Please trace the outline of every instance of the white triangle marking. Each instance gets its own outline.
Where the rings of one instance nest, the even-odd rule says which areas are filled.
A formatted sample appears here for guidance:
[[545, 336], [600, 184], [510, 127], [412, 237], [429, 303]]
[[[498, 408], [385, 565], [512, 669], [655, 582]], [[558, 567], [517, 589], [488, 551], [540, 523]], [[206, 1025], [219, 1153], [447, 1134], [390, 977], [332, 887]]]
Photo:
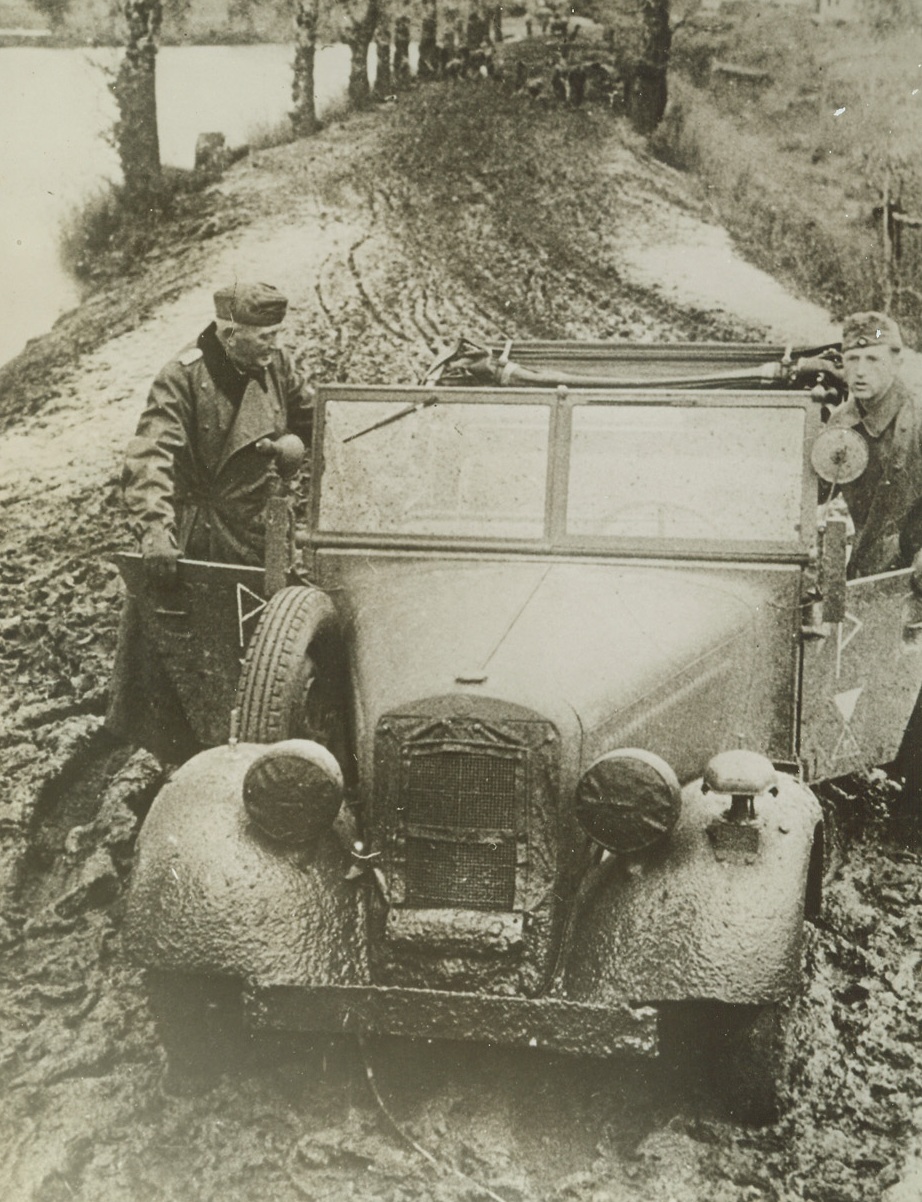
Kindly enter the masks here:
[[[236, 586], [236, 593], [238, 620], [238, 632], [239, 644], [242, 649], [245, 645], [245, 625], [252, 622], [266, 607], [268, 603], [265, 599], [256, 594], [244, 585], [238, 582]], [[253, 602], [245, 611], [244, 602], [247, 597]]]
[[835, 695], [834, 694], [833, 700], [843, 719], [846, 724], [850, 723], [853, 717], [857, 702], [865, 686], [860, 686]]

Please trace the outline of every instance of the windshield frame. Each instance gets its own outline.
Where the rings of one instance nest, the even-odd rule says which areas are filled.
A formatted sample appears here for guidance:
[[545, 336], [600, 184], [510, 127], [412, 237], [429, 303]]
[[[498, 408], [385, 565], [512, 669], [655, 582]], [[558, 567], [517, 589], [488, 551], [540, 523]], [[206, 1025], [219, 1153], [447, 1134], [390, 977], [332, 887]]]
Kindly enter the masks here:
[[[441, 389], [412, 386], [359, 386], [330, 384], [319, 386], [316, 402], [309, 532], [299, 532], [299, 542], [311, 548], [336, 547], [477, 551], [630, 557], [787, 562], [806, 562], [813, 554], [816, 537], [818, 482], [810, 461], [810, 451], [821, 422], [820, 408], [806, 392], [738, 390], [600, 390], [463, 388]], [[775, 542], [765, 540], [606, 536], [569, 534], [566, 529], [573, 414], [581, 406], [645, 405], [693, 409], [710, 408], [788, 410], [802, 412], [804, 424], [800, 528], [796, 537]], [[372, 402], [387, 400], [405, 406], [476, 404], [545, 406], [550, 410], [544, 529], [542, 538], [517, 539], [425, 534], [373, 534], [360, 532], [319, 530], [323, 477], [323, 451], [326, 405], [330, 402]], [[409, 412], [399, 420], [413, 423], [418, 418], [415, 412]]]

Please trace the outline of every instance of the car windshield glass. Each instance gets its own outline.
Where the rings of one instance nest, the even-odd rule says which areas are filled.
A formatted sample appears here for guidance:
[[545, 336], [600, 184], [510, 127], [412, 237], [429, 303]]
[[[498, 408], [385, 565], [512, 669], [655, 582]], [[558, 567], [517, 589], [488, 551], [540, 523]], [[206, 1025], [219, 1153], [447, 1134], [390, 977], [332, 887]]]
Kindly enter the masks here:
[[380, 535], [402, 534], [507, 539], [540, 539], [544, 536], [548, 462], [549, 406], [540, 404], [501, 404], [479, 403], [423, 404], [415, 409], [404, 400], [329, 401], [326, 406], [319, 530]]
[[693, 540], [787, 543], [798, 541], [802, 514], [805, 419], [801, 408], [651, 405], [578, 405], [573, 412], [567, 515], [568, 535], [603, 538]]

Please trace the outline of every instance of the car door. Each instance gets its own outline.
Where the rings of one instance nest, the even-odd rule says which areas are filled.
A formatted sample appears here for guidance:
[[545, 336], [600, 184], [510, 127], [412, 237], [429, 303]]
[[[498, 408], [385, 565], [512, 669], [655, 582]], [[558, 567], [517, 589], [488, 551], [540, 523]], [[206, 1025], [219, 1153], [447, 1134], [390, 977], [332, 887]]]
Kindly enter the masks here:
[[922, 684], [922, 600], [911, 590], [909, 569], [847, 581], [845, 593], [844, 619], [804, 635], [800, 754], [809, 780], [822, 780], [893, 761]]

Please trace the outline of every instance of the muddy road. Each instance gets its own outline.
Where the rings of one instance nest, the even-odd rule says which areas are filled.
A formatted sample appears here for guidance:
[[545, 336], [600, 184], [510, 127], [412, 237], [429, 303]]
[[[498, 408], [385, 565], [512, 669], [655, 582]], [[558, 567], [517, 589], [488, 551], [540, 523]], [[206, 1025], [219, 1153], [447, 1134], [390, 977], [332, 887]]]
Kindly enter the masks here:
[[797, 1015], [802, 1034], [789, 1113], [773, 1127], [746, 1130], [727, 1121], [703, 1080], [670, 1078], [655, 1063], [586, 1064], [536, 1053], [420, 1043], [319, 1044], [272, 1060], [240, 1055], [210, 1092], [192, 1097], [171, 1090], [138, 973], [120, 954], [120, 906], [137, 827], [161, 779], [158, 765], [144, 753], [112, 742], [101, 726], [122, 588], [108, 556], [126, 543], [118, 487], [119, 459], [155, 370], [208, 321], [212, 288], [237, 275], [273, 280], [292, 298], [285, 339], [316, 380], [414, 381], [439, 338], [503, 336], [674, 339], [811, 335], [826, 317], [786, 296], [751, 325], [751, 290], [737, 311], [710, 279], [697, 304], [687, 277], [679, 288], [669, 266], [723, 244], [683, 179], [652, 160], [606, 112], [547, 109], [473, 85], [419, 92], [295, 145], [258, 153], [182, 207], [168, 237], [140, 261], [127, 260], [98, 293], [0, 375], [0, 510], [0, 722], [0, 1196], [12, 1202], [295, 1202], [302, 1199], [627, 1202], [908, 1201], [922, 1196], [915, 1150], [922, 1125], [922, 1014], [916, 982], [922, 935], [922, 881], [918, 855], [902, 848], [892, 817], [895, 789], [884, 779], [855, 782], [828, 802], [839, 836], [821, 922], [810, 939], [807, 984]]

